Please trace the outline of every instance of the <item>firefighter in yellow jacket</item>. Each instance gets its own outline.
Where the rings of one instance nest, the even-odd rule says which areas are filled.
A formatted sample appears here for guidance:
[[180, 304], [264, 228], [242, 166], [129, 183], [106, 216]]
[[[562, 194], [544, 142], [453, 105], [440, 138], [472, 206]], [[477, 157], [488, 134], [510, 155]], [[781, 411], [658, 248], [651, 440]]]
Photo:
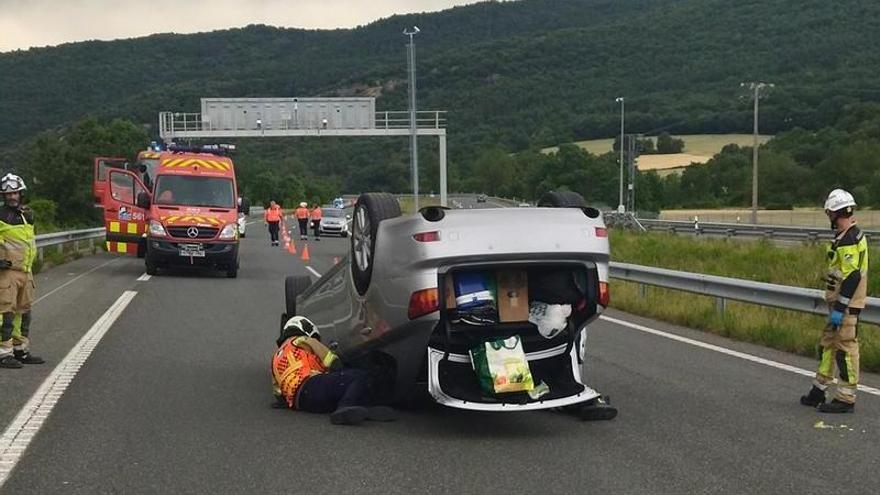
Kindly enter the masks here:
[[27, 208], [22, 206], [22, 194], [26, 189], [24, 181], [14, 174], [6, 174], [0, 181], [0, 192], [5, 203], [0, 210], [0, 312], [2, 319], [0, 326], [0, 368], [21, 368], [23, 364], [40, 364], [44, 362], [41, 358], [31, 354], [29, 347], [29, 331], [31, 319], [31, 307], [34, 297], [34, 281], [32, 273], [32, 267], [36, 254], [35, 235], [32, 212]]
[[380, 381], [375, 374], [356, 368], [344, 368], [338, 356], [320, 342], [320, 336], [312, 322], [302, 316], [295, 316], [286, 322], [277, 341], [278, 348], [273, 355], [271, 365], [273, 392], [276, 400], [275, 407], [282, 407], [315, 413], [330, 413], [330, 421], [334, 424], [359, 424], [365, 420], [388, 421], [395, 419], [394, 411], [390, 407], [378, 405]]
[[[801, 398], [801, 403], [827, 413], [853, 413], [859, 377], [859, 356], [858, 323], [859, 315], [866, 303], [868, 268], [868, 247], [866, 238], [857, 225], [853, 217], [856, 202], [851, 194], [841, 189], [834, 189], [826, 200], [825, 209], [835, 232], [835, 237], [827, 251], [828, 267], [826, 283], [826, 300], [829, 305], [830, 314], [820, 342], [821, 352], [819, 367], [809, 393]], [[826, 391], [833, 382], [835, 366], [839, 374], [839, 379], [832, 402], [826, 402]]]

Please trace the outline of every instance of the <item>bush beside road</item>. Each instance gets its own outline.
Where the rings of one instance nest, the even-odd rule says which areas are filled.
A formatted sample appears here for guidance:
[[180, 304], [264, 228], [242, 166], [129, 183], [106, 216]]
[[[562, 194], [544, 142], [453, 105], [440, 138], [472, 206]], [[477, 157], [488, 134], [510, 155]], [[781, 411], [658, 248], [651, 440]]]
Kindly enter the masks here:
[[[732, 242], [716, 239], [695, 239], [659, 233], [638, 234], [619, 230], [611, 230], [612, 257], [616, 261], [801, 287], [822, 288], [821, 278], [825, 261], [823, 244], [780, 247], [769, 242]], [[825, 319], [819, 316], [728, 301], [723, 312], [718, 312], [715, 298], [653, 287], [639, 288], [637, 284], [612, 281], [612, 306], [621, 310], [691, 327], [732, 338], [802, 355], [817, 357], [816, 347]], [[860, 324], [861, 356], [862, 368], [867, 371], [880, 371], [880, 327]], [[880, 287], [880, 274], [875, 266], [870, 266], [868, 294], [877, 294]]]

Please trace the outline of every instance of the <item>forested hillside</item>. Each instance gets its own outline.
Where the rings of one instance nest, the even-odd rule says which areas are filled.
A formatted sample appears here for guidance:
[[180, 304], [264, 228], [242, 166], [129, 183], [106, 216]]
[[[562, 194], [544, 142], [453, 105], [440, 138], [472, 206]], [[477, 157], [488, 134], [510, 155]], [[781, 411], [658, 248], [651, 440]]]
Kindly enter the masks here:
[[[749, 131], [752, 107], [739, 86], [741, 81], [762, 80], [777, 84], [762, 107], [762, 132], [775, 133], [799, 127], [814, 130], [833, 125], [845, 116], [846, 105], [880, 100], [877, 72], [880, 67], [880, 2], [791, 0], [524, 0], [516, 2], [484, 3], [428, 14], [397, 16], [351, 30], [311, 31], [258, 26], [194, 35], [161, 34], [132, 40], [81, 43], [0, 54], [0, 157], [22, 156], [13, 152], [44, 129], [62, 129], [87, 116], [129, 119], [155, 137], [157, 113], [162, 110], [198, 111], [199, 97], [377, 95], [379, 110], [406, 109], [404, 27], [418, 24], [419, 107], [449, 110], [451, 185], [454, 189], [484, 189], [494, 185], [477, 180], [490, 174], [479, 169], [487, 153], [516, 153], [578, 139], [614, 136], [618, 127], [616, 96], [627, 96], [627, 128], [633, 132], [710, 133]], [[407, 157], [405, 140], [369, 141], [340, 140], [310, 141], [291, 140], [245, 142], [238, 163], [256, 200], [305, 187], [352, 192], [369, 189], [405, 190], [407, 182]], [[422, 141], [423, 189], [437, 188], [433, 139]]]

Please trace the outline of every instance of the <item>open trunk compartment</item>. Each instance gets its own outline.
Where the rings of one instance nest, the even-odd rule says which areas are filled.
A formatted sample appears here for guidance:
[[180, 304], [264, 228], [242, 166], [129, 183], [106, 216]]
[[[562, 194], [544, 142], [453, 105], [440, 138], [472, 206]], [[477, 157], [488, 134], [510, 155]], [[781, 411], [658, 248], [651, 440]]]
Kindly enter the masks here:
[[[577, 348], [583, 326], [598, 314], [599, 279], [596, 264], [587, 261], [555, 262], [500, 263], [459, 265], [440, 270], [439, 277], [441, 316], [440, 321], [429, 342], [429, 350], [435, 357], [429, 365], [442, 394], [463, 402], [490, 404], [528, 404], [580, 396], [590, 390], [582, 384]], [[517, 272], [525, 274], [528, 281], [527, 294], [511, 294], [504, 282], [494, 288], [497, 306], [501, 306], [500, 299], [507, 297], [524, 297], [523, 303], [528, 307], [535, 302], [570, 305], [572, 310], [560, 331], [542, 334], [536, 324], [528, 320], [528, 311], [522, 321], [508, 321], [483, 324], [465, 323], [457, 306], [451, 307], [464, 299], [458, 294], [449, 294], [456, 289], [455, 278], [463, 274], [467, 276], [478, 272], [490, 279], [506, 273]], [[472, 364], [469, 351], [487, 341], [508, 338], [515, 335], [519, 336], [536, 386], [544, 382], [550, 391], [535, 400], [526, 392], [491, 394], [482, 389]], [[542, 287], [541, 283], [551, 283], [554, 287]], [[560, 285], [560, 281], [572, 283]], [[492, 311], [484, 311], [484, 316]]]

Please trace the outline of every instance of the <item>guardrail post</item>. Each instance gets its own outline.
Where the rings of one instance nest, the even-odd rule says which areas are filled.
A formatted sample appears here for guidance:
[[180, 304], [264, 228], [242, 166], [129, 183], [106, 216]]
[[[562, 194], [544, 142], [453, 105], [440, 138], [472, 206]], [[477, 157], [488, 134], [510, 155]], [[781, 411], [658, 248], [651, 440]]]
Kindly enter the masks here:
[[42, 263], [44, 259], [44, 252], [43, 248], [40, 247], [37, 249], [38, 253], [38, 258], [40, 261]]
[[640, 298], [642, 299], [646, 299], [647, 297], [647, 285], [645, 284], [638, 284], [638, 293]]
[[726, 307], [726, 299], [725, 299], [721, 297], [716, 297], [715, 301], [715, 305], [716, 313], [720, 315], [723, 315], [725, 311]]

